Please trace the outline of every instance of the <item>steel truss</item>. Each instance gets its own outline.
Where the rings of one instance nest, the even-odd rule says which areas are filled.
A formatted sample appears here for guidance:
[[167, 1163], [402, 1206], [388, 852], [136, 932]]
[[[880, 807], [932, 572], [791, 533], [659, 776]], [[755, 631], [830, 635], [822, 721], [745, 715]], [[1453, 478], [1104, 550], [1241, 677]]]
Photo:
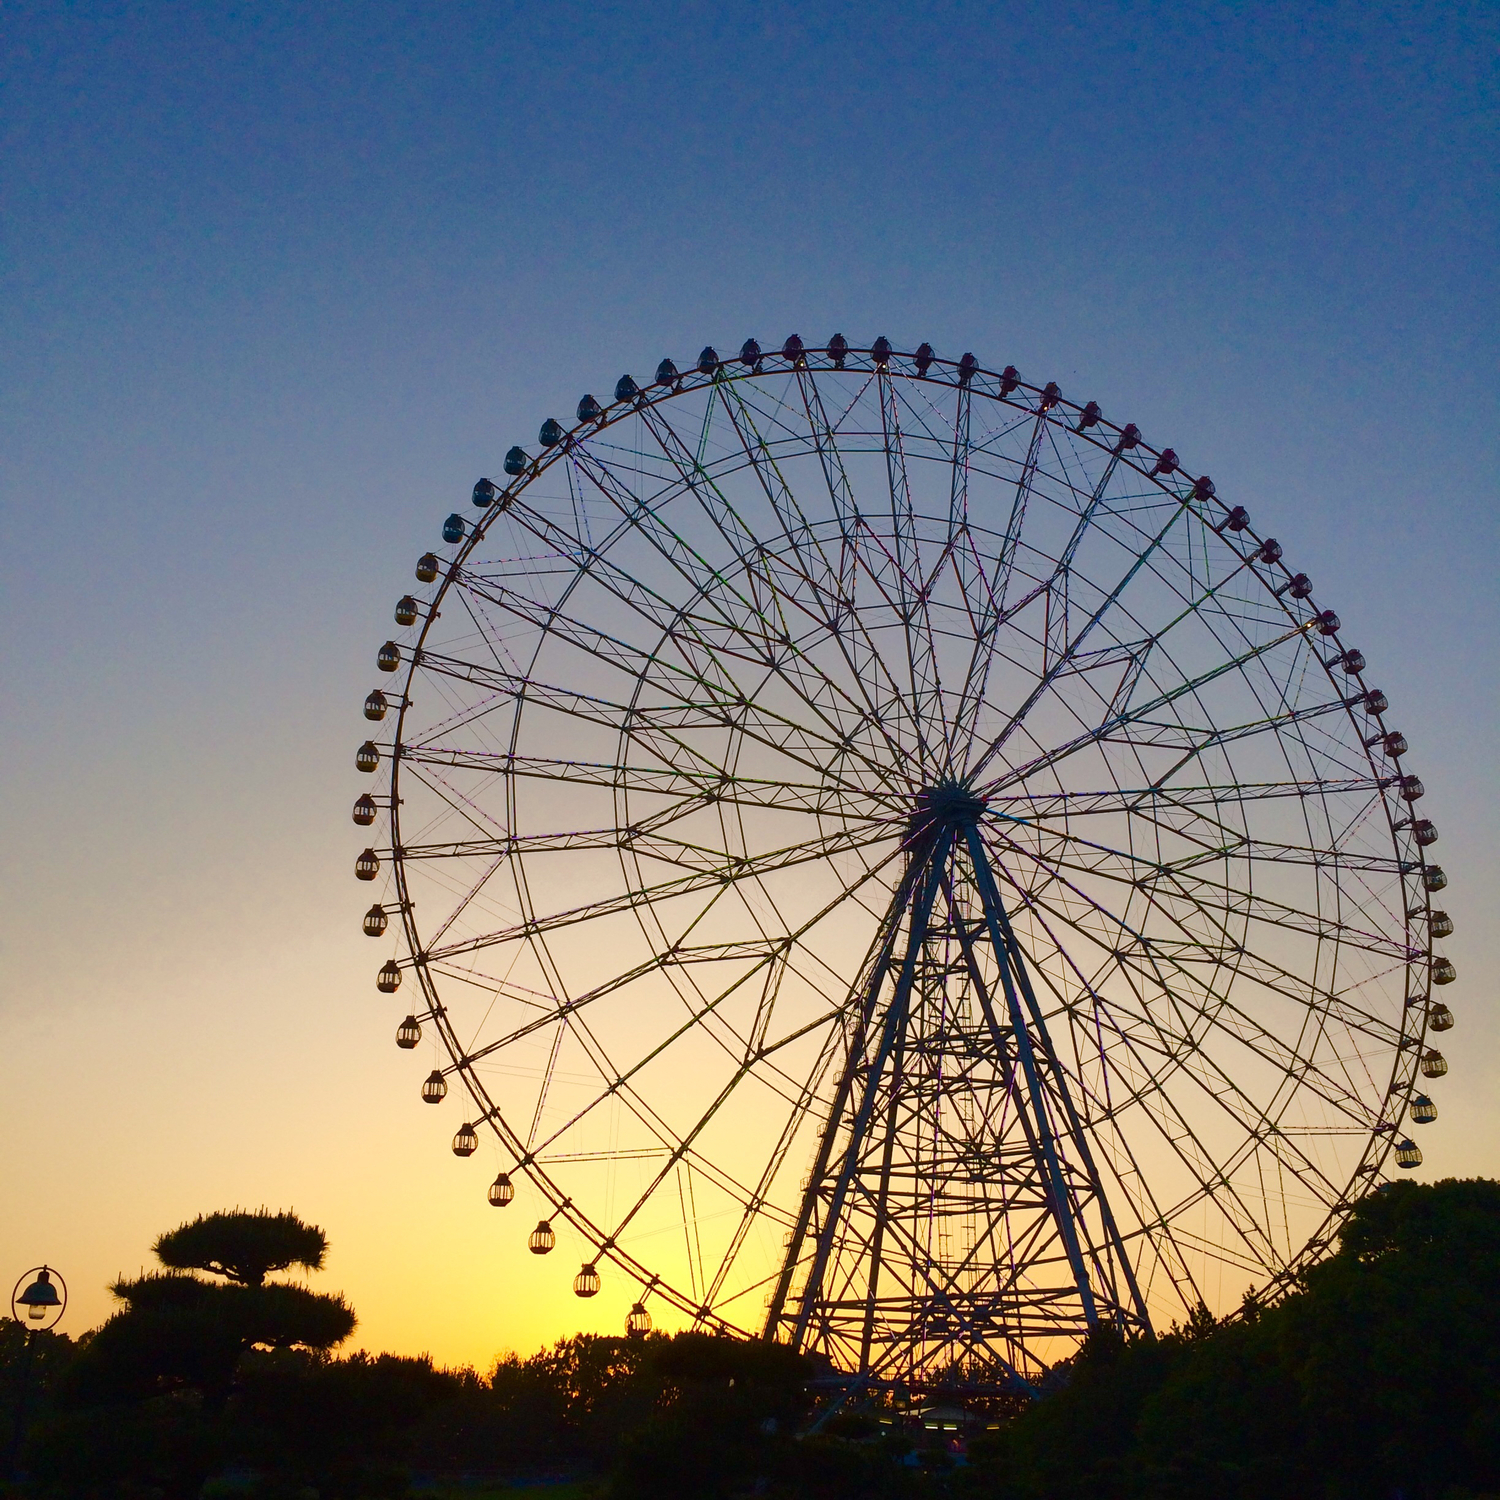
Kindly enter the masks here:
[[878, 957], [862, 988], [844, 1066], [766, 1321], [764, 1334], [819, 1353], [865, 1388], [922, 1389], [936, 1367], [966, 1383], [1031, 1392], [1047, 1372], [1039, 1350], [1069, 1346], [1103, 1319], [1125, 1332], [1150, 1330], [1150, 1319], [1031, 982], [1024, 954], [1003, 908], [980, 827], [984, 803], [958, 785], [946, 785], [921, 794], [908, 839], [909, 870], [878, 937]]

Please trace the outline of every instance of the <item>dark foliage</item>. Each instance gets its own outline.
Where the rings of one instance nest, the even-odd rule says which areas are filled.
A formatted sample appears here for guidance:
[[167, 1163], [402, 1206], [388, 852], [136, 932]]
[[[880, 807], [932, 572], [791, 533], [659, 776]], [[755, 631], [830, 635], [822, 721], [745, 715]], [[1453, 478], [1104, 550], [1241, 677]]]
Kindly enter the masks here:
[[616, 1469], [616, 1490], [630, 1496], [682, 1493], [713, 1494], [749, 1473], [767, 1473], [805, 1406], [806, 1363], [786, 1348], [692, 1333], [634, 1339], [587, 1335], [564, 1340], [526, 1360], [509, 1357], [496, 1363], [486, 1389], [467, 1384], [452, 1399], [432, 1409], [412, 1432], [407, 1452], [413, 1464], [425, 1470], [515, 1471]]
[[[37, 1424], [28, 1449], [30, 1467], [53, 1488], [71, 1494], [130, 1483], [151, 1485], [169, 1496], [195, 1495], [207, 1475], [245, 1447], [237, 1418], [228, 1413], [248, 1352], [261, 1348], [325, 1351], [348, 1336], [356, 1321], [344, 1299], [265, 1280], [267, 1272], [294, 1264], [319, 1265], [327, 1246], [323, 1232], [288, 1215], [263, 1212], [205, 1216], [158, 1240], [158, 1255], [174, 1269], [116, 1282], [111, 1289], [124, 1306], [89, 1338], [54, 1382], [51, 1413]], [[184, 1266], [222, 1276], [218, 1282], [182, 1272]]]
[[51, 1330], [30, 1329], [23, 1323], [6, 1317], [0, 1320], [0, 1412], [13, 1413], [24, 1397], [27, 1405], [33, 1407], [49, 1399], [71, 1362], [77, 1346], [68, 1335]]
[[[322, 1500], [397, 1500], [414, 1473], [510, 1477], [593, 1473], [611, 1500], [724, 1500], [757, 1493], [774, 1500], [1225, 1500], [1477, 1500], [1500, 1493], [1500, 1184], [1448, 1181], [1429, 1188], [1402, 1183], [1364, 1202], [1349, 1220], [1338, 1251], [1280, 1303], [1218, 1324], [1203, 1310], [1162, 1338], [1129, 1342], [1103, 1331], [1085, 1345], [1062, 1387], [971, 1447], [968, 1467], [953, 1467], [947, 1436], [875, 1422], [869, 1412], [846, 1412], [814, 1437], [798, 1437], [810, 1409], [808, 1363], [784, 1347], [690, 1333], [633, 1340], [583, 1335], [524, 1359], [503, 1358], [487, 1377], [435, 1368], [428, 1358], [331, 1357], [319, 1341], [341, 1326], [313, 1294], [287, 1286], [164, 1274], [119, 1284], [124, 1311], [76, 1347], [61, 1339], [34, 1341], [41, 1379], [28, 1461], [45, 1500], [203, 1500], [251, 1489], [254, 1500], [295, 1500], [311, 1487]], [[0, 1389], [14, 1390], [24, 1338], [12, 1325], [0, 1335]]]
[[202, 1215], [159, 1237], [152, 1249], [163, 1265], [175, 1270], [208, 1272], [247, 1286], [260, 1286], [269, 1273], [300, 1266], [312, 1271], [322, 1269], [327, 1249], [326, 1235], [320, 1228], [307, 1224], [291, 1212], [275, 1213], [265, 1208], [252, 1212], [239, 1210]]
[[69, 1369], [59, 1392], [61, 1406], [71, 1409], [142, 1401], [181, 1390], [192, 1390], [215, 1406], [227, 1399], [238, 1361], [246, 1346], [235, 1324], [215, 1318], [216, 1308], [206, 1299], [124, 1310], [105, 1322]]
[[427, 1472], [528, 1472], [570, 1460], [577, 1446], [568, 1419], [568, 1400], [538, 1356], [525, 1362], [512, 1357], [499, 1362], [489, 1382], [468, 1382], [450, 1399], [425, 1414], [410, 1433], [407, 1450], [415, 1464]]
[[74, 1500], [149, 1500], [158, 1495], [170, 1500], [195, 1500], [205, 1479], [225, 1462], [229, 1452], [221, 1424], [204, 1421], [197, 1396], [186, 1393], [126, 1405], [56, 1411], [35, 1425], [25, 1452], [25, 1467], [43, 1485], [43, 1494]]
[[790, 1436], [807, 1407], [806, 1383], [812, 1371], [807, 1360], [785, 1346], [727, 1339], [699, 1333], [685, 1333], [647, 1345], [641, 1371], [656, 1395], [648, 1419], [622, 1437], [613, 1467], [612, 1493], [621, 1500], [642, 1500], [689, 1495], [707, 1500], [744, 1491], [787, 1471]]
[[60, 1384], [78, 1347], [69, 1337], [54, 1330], [28, 1328], [24, 1323], [8, 1318], [0, 1322], [0, 1478], [7, 1477], [28, 1430], [49, 1416]]
[[413, 1430], [429, 1412], [483, 1387], [473, 1371], [449, 1372], [435, 1368], [429, 1359], [358, 1353], [345, 1360], [331, 1360], [300, 1350], [278, 1350], [251, 1354], [242, 1365], [229, 1421], [236, 1458], [288, 1490], [311, 1484], [324, 1500], [405, 1493], [409, 1478]]
[[1337, 1254], [1307, 1272], [1299, 1289], [1277, 1305], [1214, 1327], [1201, 1321], [1156, 1340], [1127, 1344], [1109, 1333], [1094, 1338], [1078, 1358], [1069, 1384], [977, 1448], [968, 1486], [972, 1494], [1002, 1500], [1136, 1500], [1210, 1495], [1228, 1500], [1276, 1495], [1382, 1500], [1400, 1494], [1410, 1499], [1500, 1493], [1500, 1183], [1447, 1180], [1431, 1187], [1400, 1182], [1362, 1202], [1347, 1221]]
[[660, 1391], [652, 1366], [652, 1353], [663, 1341], [659, 1336], [648, 1341], [597, 1335], [580, 1335], [560, 1342], [527, 1361], [498, 1362], [490, 1383], [497, 1397], [508, 1389], [524, 1390], [535, 1381], [548, 1391], [558, 1413], [557, 1453], [604, 1463], [626, 1433], [647, 1420]]
[[83, 1355], [73, 1365], [62, 1391], [65, 1404], [75, 1406], [145, 1399], [182, 1388], [196, 1389], [211, 1408], [221, 1407], [229, 1395], [241, 1357], [254, 1346], [326, 1350], [349, 1336], [356, 1319], [342, 1298], [314, 1293], [300, 1287], [276, 1284], [256, 1286], [212, 1284], [193, 1277], [169, 1274], [144, 1276], [133, 1282], [117, 1282], [111, 1290], [128, 1306], [100, 1327]]

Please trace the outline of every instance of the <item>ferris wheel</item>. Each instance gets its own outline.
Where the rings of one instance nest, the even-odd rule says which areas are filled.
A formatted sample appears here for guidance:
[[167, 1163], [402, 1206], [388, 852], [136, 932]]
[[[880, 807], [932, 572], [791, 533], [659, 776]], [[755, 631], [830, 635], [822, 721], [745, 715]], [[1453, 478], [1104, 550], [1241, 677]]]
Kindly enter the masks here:
[[1426, 1089], [1448, 1066], [1431, 1037], [1454, 1023], [1435, 990], [1456, 976], [1433, 944], [1452, 931], [1407, 745], [1338, 619], [1247, 513], [1130, 425], [974, 359], [790, 338], [775, 352], [753, 342], [580, 400], [573, 425], [545, 420], [533, 452], [516, 445], [415, 568], [424, 592], [402, 598], [364, 714], [386, 728], [356, 756], [380, 788], [358, 798], [353, 820], [380, 830], [355, 872], [378, 887], [363, 930], [392, 947], [377, 988], [409, 999], [397, 1043], [432, 1050], [421, 1097], [462, 1104], [452, 1150], [498, 1158], [490, 1203], [532, 1202], [515, 1231], [540, 1255], [565, 1245], [578, 1296], [630, 1286], [632, 1332], [660, 1317], [794, 1343], [861, 1388], [1030, 1392], [1101, 1322], [1136, 1331], [1275, 1294], [1331, 1241], [1351, 1204], [1422, 1154], [1406, 1131], [1437, 1116]]

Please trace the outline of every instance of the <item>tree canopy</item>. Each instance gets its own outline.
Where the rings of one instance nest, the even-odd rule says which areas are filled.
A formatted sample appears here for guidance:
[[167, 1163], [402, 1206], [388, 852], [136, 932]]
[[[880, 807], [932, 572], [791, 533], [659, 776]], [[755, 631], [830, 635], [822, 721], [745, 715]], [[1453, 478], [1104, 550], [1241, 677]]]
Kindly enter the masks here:
[[160, 1236], [152, 1249], [162, 1264], [174, 1270], [208, 1272], [246, 1286], [261, 1286], [268, 1274], [298, 1266], [315, 1271], [323, 1268], [328, 1243], [323, 1229], [303, 1222], [294, 1212], [273, 1213], [264, 1207], [254, 1212], [239, 1210], [202, 1215]]
[[[115, 1281], [110, 1290], [125, 1306], [99, 1329], [70, 1371], [64, 1394], [73, 1406], [139, 1400], [183, 1388], [195, 1389], [208, 1407], [221, 1408], [230, 1396], [242, 1357], [252, 1348], [292, 1348], [324, 1352], [342, 1342], [355, 1328], [355, 1314], [341, 1296], [318, 1293], [297, 1285], [265, 1281], [268, 1273], [296, 1266], [320, 1268], [328, 1247], [324, 1232], [291, 1214], [262, 1211], [206, 1214], [158, 1238], [154, 1249], [167, 1270]], [[225, 1278], [213, 1282], [199, 1272]]]

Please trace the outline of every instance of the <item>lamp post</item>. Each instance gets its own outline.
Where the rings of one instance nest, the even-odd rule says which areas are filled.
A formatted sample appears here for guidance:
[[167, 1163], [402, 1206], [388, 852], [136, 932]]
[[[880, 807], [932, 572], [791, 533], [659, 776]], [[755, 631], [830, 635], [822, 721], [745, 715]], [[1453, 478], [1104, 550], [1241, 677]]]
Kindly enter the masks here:
[[21, 1369], [19, 1373], [8, 1468], [13, 1477], [16, 1473], [24, 1431], [26, 1403], [34, 1354], [35, 1335], [56, 1326], [65, 1311], [67, 1300], [67, 1286], [61, 1275], [45, 1264], [23, 1274], [16, 1283], [11, 1298], [12, 1317], [27, 1329]]

